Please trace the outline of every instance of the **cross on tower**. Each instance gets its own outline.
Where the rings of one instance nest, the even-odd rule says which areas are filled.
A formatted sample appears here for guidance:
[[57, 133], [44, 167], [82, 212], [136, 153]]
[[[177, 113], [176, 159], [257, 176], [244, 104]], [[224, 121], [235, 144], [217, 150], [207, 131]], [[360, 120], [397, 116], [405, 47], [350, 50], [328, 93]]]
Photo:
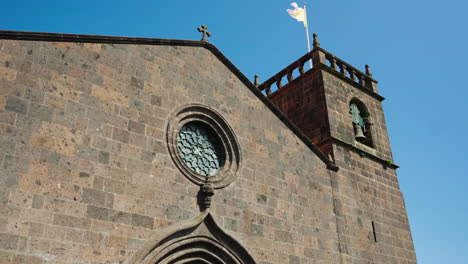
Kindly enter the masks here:
[[210, 37], [211, 37], [212, 33], [208, 31], [207, 30], [207, 26], [203, 25], [202, 26], [197, 28], [198, 31], [201, 32], [202, 32], [203, 36], [201, 40], [201, 41], [205, 41], [208, 42], [207, 36]]

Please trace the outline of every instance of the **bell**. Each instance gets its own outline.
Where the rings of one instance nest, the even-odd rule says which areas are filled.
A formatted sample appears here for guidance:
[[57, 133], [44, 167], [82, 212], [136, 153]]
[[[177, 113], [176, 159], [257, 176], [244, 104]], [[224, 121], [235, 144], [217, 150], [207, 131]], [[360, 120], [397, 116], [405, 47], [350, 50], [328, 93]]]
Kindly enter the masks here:
[[366, 137], [363, 132], [363, 130], [361, 126], [357, 124], [354, 124], [355, 136], [355, 137], [357, 140], [366, 139]]

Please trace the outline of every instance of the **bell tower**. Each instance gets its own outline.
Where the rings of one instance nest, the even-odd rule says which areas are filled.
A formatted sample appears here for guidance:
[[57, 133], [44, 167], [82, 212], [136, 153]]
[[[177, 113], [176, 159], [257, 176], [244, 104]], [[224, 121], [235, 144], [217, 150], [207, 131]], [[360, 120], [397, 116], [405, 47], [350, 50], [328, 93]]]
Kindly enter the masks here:
[[[378, 93], [377, 82], [373, 77], [370, 67], [366, 64], [364, 72], [359, 70], [321, 47], [316, 34], [313, 34], [313, 50], [297, 60], [258, 86], [267, 96], [303, 133], [313, 143], [335, 163], [339, 170], [331, 173], [331, 178], [340, 252], [343, 263], [416, 263], [414, 248], [402, 193], [400, 191], [396, 171], [398, 167], [393, 161], [382, 105], [383, 97]], [[308, 70], [309, 60], [313, 61], [313, 67]]]
[[[367, 64], [364, 73], [320, 47], [317, 35], [314, 34], [313, 50], [296, 61], [260, 85], [259, 89], [265, 92], [271, 101], [315, 144], [326, 154], [335, 159], [335, 152], [332, 145], [341, 145], [377, 159], [386, 164], [393, 163], [382, 106], [383, 97], [378, 94], [377, 84]], [[309, 60], [313, 61], [312, 69], [306, 69]]]

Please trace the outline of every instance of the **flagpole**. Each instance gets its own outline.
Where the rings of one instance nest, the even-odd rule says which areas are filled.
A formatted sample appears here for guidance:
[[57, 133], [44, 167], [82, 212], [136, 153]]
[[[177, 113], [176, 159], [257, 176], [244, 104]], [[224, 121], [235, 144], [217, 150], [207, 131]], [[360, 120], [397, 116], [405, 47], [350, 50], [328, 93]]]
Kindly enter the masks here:
[[[309, 34], [307, 16], [306, 5], [304, 2], [305, 21], [306, 19], [305, 23], [305, 27], [307, 40], [308, 53], [310, 53], [311, 50], [310, 45], [310, 41]], [[312, 62], [313, 61], [309, 60], [310, 68], [311, 70], [313, 66], [312, 67]]]

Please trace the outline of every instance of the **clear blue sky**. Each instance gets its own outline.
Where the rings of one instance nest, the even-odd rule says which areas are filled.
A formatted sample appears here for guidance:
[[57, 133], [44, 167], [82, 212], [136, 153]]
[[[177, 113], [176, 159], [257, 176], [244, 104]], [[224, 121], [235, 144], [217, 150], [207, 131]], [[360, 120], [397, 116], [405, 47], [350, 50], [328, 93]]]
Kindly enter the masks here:
[[[466, 77], [468, 73], [468, 0], [395, 0], [391, 1], [359, 0], [348, 1], [338, 0], [314, 1], [308, 0], [308, 8], [310, 31], [318, 33], [323, 47], [361, 70], [366, 63], [371, 65], [375, 78], [379, 80], [380, 94], [387, 98], [384, 105], [395, 161], [401, 167], [398, 171], [401, 187], [404, 194], [419, 263], [467, 263], [468, 255], [468, 201], [467, 197], [468, 177], [468, 142], [468, 87]], [[189, 1], [97, 0], [60, 1], [44, 0], [37, 1], [4, 0], [1, 6], [0, 29], [165, 38], [198, 40], [200, 35], [195, 28], [205, 23], [213, 34], [211, 40], [249, 79], [256, 73], [264, 80], [304, 54], [306, 50], [304, 29], [301, 24], [289, 17], [285, 11], [292, 0]]]

